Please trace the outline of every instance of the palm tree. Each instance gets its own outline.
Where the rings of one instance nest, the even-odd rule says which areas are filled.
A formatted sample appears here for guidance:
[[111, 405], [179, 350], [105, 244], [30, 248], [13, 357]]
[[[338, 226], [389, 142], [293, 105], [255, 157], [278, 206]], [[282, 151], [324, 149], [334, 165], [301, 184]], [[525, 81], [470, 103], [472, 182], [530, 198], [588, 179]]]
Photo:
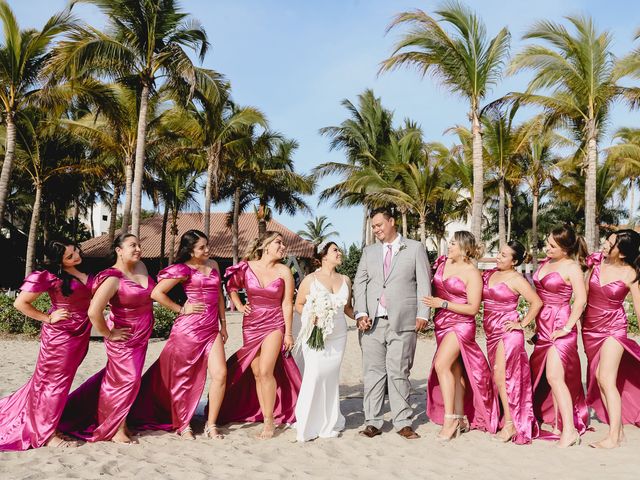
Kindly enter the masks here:
[[132, 191], [132, 233], [139, 235], [149, 99], [155, 90], [156, 82], [163, 76], [165, 80], [165, 88], [186, 99], [197, 85], [203, 90], [206, 83], [214, 90], [215, 79], [209, 77], [209, 71], [202, 71], [195, 66], [183, 48], [188, 46], [198, 53], [199, 60], [203, 60], [209, 46], [204, 28], [180, 10], [175, 0], [75, 0], [96, 5], [108, 18], [104, 32], [87, 25], [75, 27], [67, 40], [61, 41], [54, 54], [51, 64], [51, 71], [64, 74], [71, 78], [93, 74], [114, 79], [139, 91], [139, 110], [136, 139], [135, 164]]
[[[387, 31], [401, 25], [408, 25], [412, 28], [395, 45], [391, 56], [382, 62], [380, 72], [392, 70], [401, 66], [415, 67], [423, 75], [430, 73], [452, 92], [461, 95], [469, 101], [470, 110], [469, 114], [473, 139], [473, 177], [472, 232], [477, 238], [481, 238], [483, 206], [484, 171], [482, 153], [482, 139], [480, 118], [481, 102], [485, 97], [489, 88], [499, 80], [509, 48], [510, 34], [505, 27], [493, 38], [488, 40], [485, 26], [479, 18], [467, 7], [456, 1], [451, 1], [435, 12], [437, 19], [420, 10], [399, 13], [388, 27]], [[453, 27], [453, 34], [448, 33], [443, 27], [443, 23]]]
[[550, 45], [531, 45], [524, 48], [514, 59], [510, 68], [511, 74], [524, 70], [533, 70], [534, 77], [524, 94], [514, 94], [521, 102], [543, 106], [551, 124], [569, 127], [578, 142], [585, 150], [583, 157], [585, 176], [584, 202], [585, 220], [585, 237], [590, 250], [596, 250], [598, 242], [597, 218], [597, 197], [598, 143], [608, 119], [612, 102], [624, 95], [629, 95], [631, 91], [620, 86], [618, 81], [629, 72], [615, 57], [611, 49], [612, 37], [608, 31], [598, 32], [591, 18], [584, 16], [567, 16], [567, 20], [574, 28], [573, 34], [563, 25], [550, 21], [536, 22], [523, 38], [541, 40]]
[[16, 135], [16, 120], [23, 110], [36, 101], [41, 91], [41, 76], [43, 68], [50, 56], [49, 48], [56, 36], [75, 26], [74, 19], [67, 10], [51, 17], [41, 30], [21, 30], [13, 12], [5, 0], [0, 0], [0, 19], [3, 29], [3, 37], [0, 46], [0, 104], [6, 127], [4, 159], [0, 176], [0, 224], [3, 222], [7, 198], [10, 192], [11, 176], [14, 164]]
[[327, 175], [338, 174], [342, 176], [342, 180], [336, 184], [323, 190], [320, 195], [320, 201], [323, 202], [333, 198], [336, 206], [343, 206], [364, 205], [364, 215], [362, 241], [363, 245], [370, 243], [370, 230], [368, 226], [368, 214], [369, 206], [365, 201], [365, 194], [361, 187], [354, 188], [352, 181], [353, 175], [363, 168], [368, 167], [378, 171], [383, 170], [383, 163], [382, 158], [385, 148], [390, 144], [393, 131], [392, 123], [393, 115], [391, 111], [383, 107], [380, 98], [376, 97], [372, 90], [368, 89], [358, 96], [358, 106], [354, 105], [350, 100], [344, 99], [341, 103], [348, 111], [350, 117], [338, 126], [331, 126], [320, 129], [320, 133], [331, 138], [330, 150], [343, 150], [346, 155], [346, 163], [332, 162], [326, 162], [314, 168], [312, 173], [319, 179]]
[[640, 184], [640, 129], [623, 127], [614, 132], [613, 139], [620, 139], [619, 143], [607, 148], [607, 161], [615, 162], [617, 166], [617, 174], [622, 181], [627, 181], [628, 189], [620, 190], [622, 200], [626, 200], [628, 194], [630, 196], [630, 201], [628, 213], [628, 224], [635, 224], [635, 192]]
[[312, 220], [305, 222], [306, 230], [300, 230], [296, 233], [303, 238], [311, 242], [315, 245], [320, 245], [328, 239], [339, 234], [335, 231], [327, 231], [333, 226], [326, 216], [322, 215], [323, 216], [317, 216]]

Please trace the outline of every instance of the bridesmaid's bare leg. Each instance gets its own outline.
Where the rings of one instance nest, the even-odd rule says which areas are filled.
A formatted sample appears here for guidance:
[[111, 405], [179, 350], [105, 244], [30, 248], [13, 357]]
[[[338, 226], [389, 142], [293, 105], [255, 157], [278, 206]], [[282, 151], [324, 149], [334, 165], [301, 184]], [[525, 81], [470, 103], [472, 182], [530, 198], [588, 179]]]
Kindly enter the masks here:
[[225, 358], [224, 345], [221, 335], [218, 335], [210, 351], [208, 361], [208, 370], [210, 378], [209, 397], [209, 406], [207, 422], [208, 426], [208, 430], [213, 438], [223, 438], [223, 435], [218, 431], [216, 423], [219, 412], [224, 396], [226, 385], [226, 377], [227, 371]]
[[515, 435], [516, 431], [511, 415], [506, 387], [506, 360], [503, 341], [501, 339], [497, 345], [493, 375], [493, 378], [498, 390], [499, 396], [503, 409], [503, 428], [494, 436], [498, 439], [507, 442]]
[[601, 394], [609, 419], [609, 431], [607, 437], [590, 445], [596, 448], [615, 448], [619, 446], [622, 438], [621, 399], [617, 386], [617, 381], [618, 371], [622, 356], [624, 352], [622, 345], [612, 337], [608, 337], [603, 344], [600, 350], [600, 359], [596, 374], [597, 379]]
[[274, 375], [275, 366], [281, 351], [283, 339], [282, 331], [274, 331], [265, 338], [261, 346], [258, 369], [258, 373], [260, 380], [262, 400], [261, 407], [264, 419], [264, 426], [259, 438], [263, 439], [267, 439], [273, 436], [275, 429], [273, 412], [275, 403], [277, 385]]
[[127, 431], [126, 420], [123, 420], [119, 427], [117, 431], [111, 439], [112, 442], [129, 444], [132, 443], [132, 438], [128, 435]]
[[[453, 371], [460, 355], [460, 349], [457, 338], [454, 332], [446, 334], [439, 346], [434, 361], [434, 369], [438, 378], [439, 383], [443, 399], [445, 415], [454, 415], [456, 408], [456, 385], [460, 382], [457, 382]], [[441, 438], [451, 438], [459, 427], [459, 420], [451, 417], [445, 417], [443, 421], [443, 425], [438, 435]]]
[[559, 413], [562, 420], [562, 430], [558, 444], [559, 447], [567, 447], [573, 445], [579, 438], [579, 434], [576, 429], [573, 417], [573, 405], [571, 395], [565, 381], [564, 369], [555, 347], [551, 347], [547, 356], [546, 363], [546, 376], [556, 399]]

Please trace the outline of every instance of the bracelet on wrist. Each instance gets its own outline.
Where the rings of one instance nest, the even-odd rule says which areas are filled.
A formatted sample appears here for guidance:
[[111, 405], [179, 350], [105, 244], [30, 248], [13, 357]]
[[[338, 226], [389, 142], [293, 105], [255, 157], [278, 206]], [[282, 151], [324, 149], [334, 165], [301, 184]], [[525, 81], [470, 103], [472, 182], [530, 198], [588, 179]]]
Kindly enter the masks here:
[[286, 333], [285, 336], [293, 337], [294, 336], [290, 333]]
[[572, 329], [567, 327], [567, 325], [566, 325], [561, 328], [561, 329], [567, 333], [571, 333]]

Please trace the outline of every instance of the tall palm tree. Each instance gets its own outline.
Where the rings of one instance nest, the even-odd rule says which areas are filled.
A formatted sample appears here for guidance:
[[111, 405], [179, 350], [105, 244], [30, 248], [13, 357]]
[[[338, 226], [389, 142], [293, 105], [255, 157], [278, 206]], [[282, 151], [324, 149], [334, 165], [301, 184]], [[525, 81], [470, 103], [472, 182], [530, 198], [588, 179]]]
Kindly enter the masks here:
[[[421, 10], [399, 13], [388, 27], [387, 31], [402, 25], [407, 25], [411, 28], [395, 45], [391, 56], [382, 62], [380, 72], [392, 70], [401, 66], [415, 67], [422, 75], [431, 74], [453, 93], [461, 95], [469, 101], [469, 115], [473, 140], [473, 177], [472, 232], [477, 238], [481, 238], [483, 206], [484, 169], [483, 165], [481, 124], [480, 120], [481, 102], [486, 96], [490, 87], [496, 84], [500, 77], [509, 50], [510, 34], [506, 28], [501, 29], [496, 36], [489, 40], [483, 22], [467, 7], [456, 1], [452, 1], [435, 11], [436, 19]], [[444, 29], [445, 24], [453, 28], [451, 34]]]
[[320, 129], [320, 133], [331, 138], [330, 150], [343, 150], [346, 155], [346, 162], [326, 162], [314, 168], [312, 173], [319, 179], [327, 175], [337, 174], [342, 176], [342, 180], [334, 185], [323, 190], [320, 195], [320, 201], [323, 202], [333, 198], [335, 206], [343, 206], [364, 205], [364, 215], [362, 241], [363, 245], [370, 243], [370, 230], [368, 226], [368, 213], [369, 207], [364, 200], [366, 196], [361, 187], [353, 188], [353, 175], [363, 168], [367, 167], [379, 171], [383, 169], [383, 163], [382, 158], [385, 148], [390, 144], [393, 131], [392, 121], [393, 113], [382, 105], [380, 98], [375, 96], [372, 90], [368, 89], [358, 96], [357, 106], [346, 98], [341, 103], [348, 111], [350, 117], [338, 126], [331, 126]]
[[620, 86], [619, 80], [630, 72], [615, 57], [611, 49], [612, 37], [608, 31], [599, 32], [589, 16], [569, 16], [565, 18], [573, 27], [573, 33], [560, 23], [549, 21], [536, 22], [523, 38], [539, 40], [549, 45], [529, 45], [514, 57], [510, 70], [511, 74], [524, 70], [531, 70], [535, 73], [525, 93], [513, 95], [524, 103], [537, 104], [544, 108], [550, 123], [568, 127], [585, 151], [583, 156], [585, 176], [584, 202], [585, 220], [585, 237], [590, 250], [596, 250], [598, 243], [597, 221], [597, 197], [598, 143], [608, 120], [612, 103], [621, 96], [630, 95], [631, 91]]
[[311, 242], [315, 245], [320, 245], [328, 239], [339, 234], [335, 230], [327, 231], [333, 226], [331, 222], [328, 222], [328, 217], [323, 215], [321, 216], [317, 216], [312, 220], [305, 222], [305, 230], [300, 230], [296, 233], [303, 238]]
[[627, 182], [628, 188], [620, 191], [623, 200], [627, 200], [627, 194], [631, 197], [627, 216], [629, 224], [634, 224], [636, 207], [635, 202], [635, 191], [640, 185], [640, 129], [625, 127], [617, 129], [612, 138], [620, 141], [607, 149], [607, 161], [615, 162], [617, 169], [617, 174], [621, 180]]
[[106, 28], [102, 31], [88, 25], [78, 26], [56, 48], [51, 64], [51, 71], [71, 78], [93, 74], [110, 78], [135, 88], [139, 93], [139, 112], [137, 126], [135, 162], [132, 192], [132, 233], [139, 234], [149, 101], [159, 79], [164, 78], [164, 87], [177, 93], [184, 99], [189, 97], [196, 85], [215, 84], [215, 79], [209, 78], [209, 72], [196, 68], [183, 47], [193, 48], [202, 62], [209, 46], [205, 30], [200, 24], [181, 11], [175, 0], [76, 0], [76, 3], [89, 3], [98, 7], [107, 18]]
[[16, 135], [16, 120], [23, 110], [36, 101], [42, 89], [41, 81], [43, 68], [50, 56], [50, 47], [55, 38], [60, 34], [75, 26], [75, 21], [67, 10], [51, 17], [41, 30], [21, 30], [13, 12], [5, 0], [0, 0], [0, 20], [3, 29], [2, 42], [0, 46], [0, 105], [6, 126], [6, 135], [3, 166], [0, 175], [0, 224], [4, 218], [7, 198], [10, 192], [11, 176], [14, 164]]

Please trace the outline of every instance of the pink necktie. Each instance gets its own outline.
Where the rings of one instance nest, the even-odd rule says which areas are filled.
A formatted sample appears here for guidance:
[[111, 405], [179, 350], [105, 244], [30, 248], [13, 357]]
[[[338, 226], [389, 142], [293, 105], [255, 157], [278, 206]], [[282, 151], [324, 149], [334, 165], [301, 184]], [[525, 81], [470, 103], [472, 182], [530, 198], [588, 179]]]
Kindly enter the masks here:
[[[387, 251], [386, 251], [383, 263], [383, 274], [386, 281], [387, 276], [388, 277], [390, 269], [392, 256], [392, 245], [387, 245]], [[379, 301], [382, 307], [386, 308], [386, 301], [385, 296], [383, 291]]]

